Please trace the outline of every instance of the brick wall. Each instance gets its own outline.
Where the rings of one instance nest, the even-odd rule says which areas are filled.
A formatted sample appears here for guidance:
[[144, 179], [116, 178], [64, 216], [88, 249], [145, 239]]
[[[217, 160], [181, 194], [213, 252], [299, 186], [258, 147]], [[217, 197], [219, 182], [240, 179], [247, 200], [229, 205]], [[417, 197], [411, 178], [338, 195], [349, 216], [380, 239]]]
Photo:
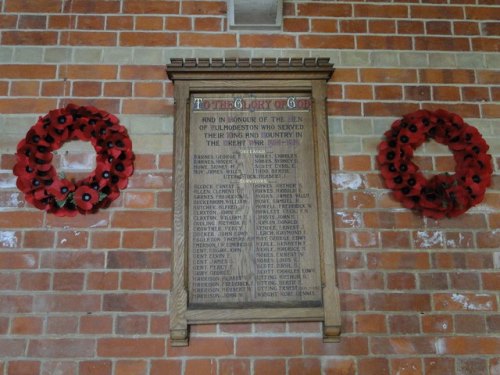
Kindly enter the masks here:
[[[199, 374], [380, 375], [387, 374], [500, 375], [500, 230], [500, 147], [499, 30], [500, 8], [491, 0], [353, 2], [285, 0], [284, 32], [254, 34], [226, 32], [225, 2], [204, 0], [0, 0], [0, 156], [0, 375], [44, 374], [85, 375]], [[164, 65], [173, 57], [238, 57], [330, 57], [338, 68], [329, 84], [328, 102], [339, 280], [342, 297], [343, 336], [339, 344], [322, 344], [319, 323], [208, 325], [193, 327], [189, 348], [171, 348], [168, 341], [171, 246], [173, 87], [166, 79]], [[111, 208], [94, 215], [63, 219], [48, 215], [26, 204], [11, 173], [16, 145], [39, 116], [67, 103], [92, 104], [116, 114], [129, 129], [137, 156], [136, 170], [129, 187]], [[418, 108], [440, 108], [459, 113], [480, 130], [494, 153], [495, 177], [484, 202], [457, 219], [436, 221], [422, 218], [395, 203], [381, 183], [375, 161], [377, 143], [394, 118]], [[85, 173], [93, 168], [93, 153], [83, 141], [67, 145], [57, 158], [58, 168]], [[452, 171], [454, 164], [448, 151], [434, 142], [419, 148], [418, 164], [430, 171]]]

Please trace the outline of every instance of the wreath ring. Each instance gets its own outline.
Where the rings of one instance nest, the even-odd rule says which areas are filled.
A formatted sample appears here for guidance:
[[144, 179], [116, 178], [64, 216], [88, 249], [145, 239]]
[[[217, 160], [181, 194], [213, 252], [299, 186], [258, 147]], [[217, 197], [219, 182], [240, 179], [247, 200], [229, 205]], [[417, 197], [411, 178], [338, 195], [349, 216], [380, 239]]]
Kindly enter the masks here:
[[[387, 187], [392, 190], [393, 196], [407, 208], [419, 210], [425, 216], [435, 219], [458, 216], [479, 203], [484, 199], [485, 190], [491, 184], [492, 166], [491, 155], [487, 154], [489, 146], [475, 127], [467, 124], [459, 115], [440, 109], [435, 111], [421, 110], [405, 115], [400, 119], [394, 122], [389, 130], [384, 133], [386, 139], [379, 144], [378, 160], [383, 178]], [[440, 143], [448, 146], [452, 153], [456, 164], [455, 173], [451, 175], [447, 173], [435, 175], [428, 179], [420, 172], [418, 165], [412, 162], [413, 151], [423, 143], [431, 138]]]
[[[120, 189], [125, 189], [134, 170], [133, 162], [135, 158], [132, 148], [132, 144], [126, 128], [120, 124], [118, 118], [107, 112], [91, 106], [79, 106], [70, 104], [63, 108], [52, 110], [46, 115], [38, 119], [17, 146], [17, 161], [12, 171], [18, 177], [16, 185], [25, 195], [25, 199], [37, 208], [59, 216], [75, 216], [78, 212], [82, 214], [95, 213], [101, 208], [106, 208], [120, 196]], [[86, 177], [78, 181], [65, 179], [64, 174], [58, 174], [53, 164], [53, 151], [58, 150], [64, 143], [73, 140], [90, 141], [96, 152], [96, 168]]]

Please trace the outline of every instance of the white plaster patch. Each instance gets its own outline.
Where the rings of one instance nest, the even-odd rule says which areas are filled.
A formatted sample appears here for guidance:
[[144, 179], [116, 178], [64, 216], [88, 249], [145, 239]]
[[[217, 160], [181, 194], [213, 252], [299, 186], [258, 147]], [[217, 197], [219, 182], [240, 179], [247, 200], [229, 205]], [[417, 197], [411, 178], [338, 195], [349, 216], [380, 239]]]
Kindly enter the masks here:
[[341, 189], [358, 189], [362, 187], [363, 181], [361, 175], [357, 174], [349, 173], [338, 173], [332, 175], [332, 183], [339, 187]]
[[35, 257], [33, 255], [25, 254], [27, 255], [23, 255], [23, 259], [24, 259], [26, 264], [28, 267], [32, 267], [35, 266], [36, 262]]
[[16, 183], [17, 177], [15, 176], [12, 177], [3, 179], [0, 179], [0, 188], [6, 188], [4, 189], [11, 188], [16, 188]]
[[490, 368], [491, 375], [500, 375], [500, 363], [496, 365], [495, 365]]
[[336, 212], [336, 214], [340, 217], [342, 222], [347, 225], [354, 228], [360, 228], [362, 223], [362, 218], [361, 213], [357, 212], [347, 213], [349, 212]]
[[[368, 242], [361, 242], [359, 238], [359, 234], [355, 232], [352, 233], [350, 233], [350, 238], [352, 242], [353, 245], [357, 247], [368, 246], [375, 246], [377, 243], [377, 238], [375, 233], [370, 233], [368, 238]], [[366, 241], [366, 237], [365, 240]]]
[[461, 294], [456, 293], [452, 295], [452, 300], [462, 305], [464, 309], [468, 310], [483, 311], [487, 311], [491, 310], [492, 306], [491, 300], [486, 303], [482, 304], [477, 304], [471, 303], [467, 297]]
[[94, 224], [90, 226], [91, 228], [100, 227], [106, 227], [108, 225], [108, 221], [104, 219], [101, 220]]
[[493, 255], [494, 262], [494, 266], [496, 269], [500, 269], [500, 252], [495, 252]]
[[2, 247], [11, 248], [16, 248], [18, 244], [18, 240], [15, 232], [13, 231], [3, 231], [1, 232], [0, 233], [0, 242], [2, 245]]
[[435, 348], [436, 354], [446, 354], [447, 350], [446, 341], [444, 338], [440, 338], [435, 341]]
[[443, 232], [439, 231], [434, 232], [430, 233], [425, 231], [418, 231], [417, 233], [417, 237], [421, 242], [420, 246], [424, 248], [428, 248], [432, 247], [436, 245], [442, 245], [444, 242]]

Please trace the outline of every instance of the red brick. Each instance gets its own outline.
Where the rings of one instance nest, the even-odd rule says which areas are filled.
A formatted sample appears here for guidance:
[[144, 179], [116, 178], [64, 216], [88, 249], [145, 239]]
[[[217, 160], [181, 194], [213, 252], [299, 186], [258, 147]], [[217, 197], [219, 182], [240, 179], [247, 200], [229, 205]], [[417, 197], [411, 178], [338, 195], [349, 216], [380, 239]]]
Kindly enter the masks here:
[[189, 356], [200, 356], [213, 357], [233, 355], [234, 353], [234, 342], [233, 338], [227, 337], [212, 338], [196, 337], [192, 337], [190, 340], [189, 347], [173, 347], [169, 346], [168, 351], [170, 357]]
[[486, 334], [486, 322], [484, 316], [469, 314], [461, 314], [455, 316], [455, 333], [460, 334]]
[[490, 99], [489, 91], [487, 87], [463, 87], [461, 88], [462, 96], [464, 101], [477, 101], [481, 102], [485, 101], [489, 101]]
[[98, 340], [97, 347], [97, 355], [103, 357], [120, 357], [131, 358], [154, 357], [160, 357], [165, 355], [165, 339], [157, 338], [104, 338]]
[[0, 269], [29, 269], [38, 268], [38, 254], [33, 252], [17, 252], [15, 253], [0, 253]]
[[[324, 367], [325, 371], [324, 375], [356, 375], [356, 368], [354, 360], [350, 359], [343, 359], [339, 358], [337, 359], [329, 359], [326, 363]], [[312, 375], [315, 374], [319, 374], [319, 372], [304, 372], [304, 374], [308, 374]]]
[[134, 91], [135, 97], [163, 97], [163, 91], [164, 85], [160, 82], [136, 82], [134, 85]]
[[238, 359], [225, 359], [219, 361], [219, 375], [231, 375], [235, 374], [242, 375], [246, 375], [250, 374], [250, 361], [246, 360]]
[[356, 333], [368, 334], [371, 333], [387, 333], [386, 319], [385, 315], [379, 314], [357, 314], [355, 318], [354, 322]]
[[71, 269], [88, 268], [103, 268], [105, 258], [103, 253], [81, 250], [83, 251], [55, 251], [42, 254], [41, 265], [44, 268]]
[[40, 248], [38, 249], [47, 248], [52, 248], [54, 245], [54, 239], [55, 235], [54, 232], [46, 230], [29, 230], [24, 233], [24, 240], [23, 244], [24, 248]]
[[367, 22], [366, 20], [358, 19], [347, 19], [345, 20], [340, 20], [340, 30], [344, 33], [363, 33], [367, 32]]
[[299, 48], [324, 48], [347, 49], [353, 49], [355, 44], [353, 36], [347, 35], [331, 35], [311, 34], [306, 35], [299, 35]]
[[68, 334], [76, 334], [78, 330], [78, 317], [74, 316], [50, 316], [47, 318], [46, 329], [46, 333], [49, 334], [67, 335]]
[[427, 23], [426, 21], [426, 26], [427, 34], [438, 35], [448, 35], [452, 34], [451, 29], [451, 22], [445, 21], [428, 21]]
[[[289, 367], [288, 374], [291, 375], [306, 375], [321, 374], [321, 363], [319, 358], [293, 358], [288, 361], [288, 369]], [[346, 372], [341, 372], [339, 368], [337, 374], [347, 374]]]
[[43, 220], [43, 212], [30, 212], [16, 211], [14, 212], [4, 211], [0, 213], [0, 227], [4, 229], [13, 228], [22, 228], [41, 227]]
[[50, 279], [51, 277], [49, 273], [35, 272], [37, 273], [31, 272], [27, 272], [25, 273], [21, 273], [20, 278], [20, 290], [30, 290], [32, 291], [37, 290], [48, 290], [50, 286]]
[[2, 31], [2, 44], [7, 45], [55, 45], [57, 42], [57, 33], [49, 31]]
[[11, 326], [11, 333], [15, 335], [38, 335], [42, 333], [43, 329], [43, 323], [44, 325], [43, 319], [39, 317], [25, 316], [18, 316], [13, 318], [12, 317]]
[[170, 320], [169, 316], [152, 316], [151, 319], [150, 328], [150, 332], [153, 334], [165, 334], [169, 333], [170, 321]]
[[65, 31], [61, 33], [61, 39], [65, 41], [68, 45], [77, 46], [116, 46], [117, 42], [117, 34], [114, 32], [106, 32], [84, 31]]
[[394, 34], [396, 31], [396, 23], [395, 21], [385, 20], [369, 20], [368, 23], [369, 33], [388, 34]]
[[150, 290], [152, 287], [152, 274], [148, 272], [122, 272], [121, 289], [124, 290]]
[[237, 342], [236, 351], [236, 355], [241, 356], [289, 356], [300, 355], [302, 352], [300, 339], [296, 338], [239, 338]]
[[72, 95], [77, 96], [100, 96], [101, 94], [102, 86], [100, 82], [96, 82], [88, 81], [90, 82], [82, 81], [80, 82], [73, 82], [73, 88]]
[[105, 17], [103, 16], [97, 16], [93, 15], [91, 16], [80, 15], [78, 18], [77, 29], [86, 30], [103, 30], [105, 25]]
[[165, 69], [163, 66], [151, 65], [143, 65], [139, 66], [133, 65], [125, 65], [121, 66], [120, 73], [120, 79], [129, 80], [161, 80], [165, 79]]
[[179, 44], [183, 46], [190, 47], [220, 47], [218, 48], [227, 47], [236, 47], [236, 37], [234, 34], [220, 33], [217, 34], [213, 33], [179, 33]]
[[472, 50], [476, 51], [493, 52], [498, 52], [499, 48], [497, 43], [491, 43], [491, 38], [475, 38], [473, 39], [472, 40]]
[[496, 73], [492, 71], [482, 70], [481, 70], [477, 72], [477, 79], [478, 83], [488, 85], [496, 84], [500, 84], [500, 79]]
[[115, 249], [120, 247], [120, 241], [121, 233], [117, 231], [104, 231], [100, 232], [91, 232], [90, 246], [91, 248], [100, 249]]
[[167, 17], [166, 20], [166, 24], [165, 28], [168, 30], [181, 30], [185, 31], [190, 30], [192, 29], [191, 22], [191, 18], [187, 17]]
[[72, 0], [71, 3], [64, 2], [64, 12], [82, 13], [86, 14], [105, 13], [119, 13], [120, 9], [120, 0], [94, 0], [90, 2], [86, 0]]
[[453, 358], [447, 358], [435, 357], [433, 358], [424, 358], [425, 372], [426, 375], [438, 375], [442, 374], [453, 375], [455, 374], [455, 362]]
[[434, 315], [423, 315], [421, 319], [422, 321], [422, 333], [450, 333], [454, 331], [453, 320], [452, 315], [436, 314]]
[[415, 35], [424, 34], [424, 24], [422, 21], [408, 20], [398, 20], [397, 23], [397, 30], [398, 34], [413, 34]]
[[410, 37], [404, 36], [394, 36], [364, 35], [357, 35], [356, 37], [357, 45], [359, 49], [379, 49], [383, 50], [388, 49], [397, 49], [408, 50], [412, 49], [412, 41]]
[[203, 15], [222, 15], [226, 14], [226, 2], [222, 1], [201, 2], [199, 1], [182, 1], [182, 14]]
[[17, 24], [18, 18], [18, 16], [16, 15], [9, 15], [3, 14], [1, 15], [0, 16], [0, 25], [2, 28], [3, 29], [15, 29]]
[[92, 272], [88, 274], [87, 283], [87, 289], [92, 290], [116, 290], [118, 287], [118, 272]]
[[372, 102], [374, 103], [369, 102], [367, 103], [363, 103], [363, 110], [365, 115], [374, 116], [398, 116], [402, 113], [409, 113], [418, 110], [417, 104], [410, 103], [394, 102]]
[[435, 86], [432, 91], [434, 100], [439, 101], [459, 101], [460, 99], [460, 90], [458, 87], [440, 86]]
[[78, 370], [77, 361], [64, 361], [56, 360], [48, 361], [44, 361], [43, 364], [42, 375], [43, 373], [52, 374], [56, 374], [58, 371], [63, 373], [65, 375], [77, 375]]
[[113, 331], [113, 318], [110, 316], [88, 315], [84, 315], [86, 316], [81, 316], [80, 321], [80, 334], [87, 334], [91, 335], [98, 334], [111, 334]]
[[181, 374], [182, 362], [179, 360], [152, 360], [151, 363], [151, 371], [150, 375], [180, 374]]
[[469, 41], [467, 38], [463, 38], [437, 37], [415, 37], [415, 50], [424, 50], [447, 51], [470, 51]]
[[42, 2], [35, 2], [28, 0], [4, 0], [5, 8], [5, 12], [26, 13], [59, 13], [61, 10], [61, 0], [46, 0]]
[[201, 31], [222, 31], [222, 18], [210, 17], [205, 17], [201, 18], [195, 18], [194, 21], [194, 30]]
[[184, 375], [197, 375], [201, 374], [212, 375], [217, 375], [217, 363], [214, 359], [208, 360], [189, 360], [186, 364]]
[[272, 374], [279, 375], [286, 374], [286, 364], [285, 360], [277, 359], [257, 359], [254, 363], [254, 375], [268, 375]]
[[24, 357], [25, 355], [27, 340], [22, 339], [18, 339], [2, 338], [0, 341], [0, 358], [17, 357]]
[[171, 227], [171, 216], [168, 212], [148, 211], [143, 211], [136, 210], [132, 211], [115, 211], [112, 220], [112, 226], [116, 228], [156, 228]]
[[73, 290], [74, 291], [83, 290], [84, 278], [84, 273], [71, 273], [55, 273], [53, 277], [53, 289], [56, 290], [69, 291]]
[[42, 90], [41, 92], [42, 96], [60, 96], [64, 94], [66, 83], [64, 82], [55, 82], [50, 81], [46, 82], [42, 82]]
[[392, 100], [403, 99], [403, 94], [402, 87], [400, 86], [396, 86], [389, 85], [385, 86], [376, 86], [375, 89], [375, 95], [376, 99], [387, 100]]
[[366, 85], [345, 85], [344, 88], [345, 98], [354, 100], [358, 99], [360, 100], [365, 99], [369, 99], [367, 100], [373, 99], [373, 93], [372, 86]]
[[96, 344], [94, 339], [50, 339], [31, 339], [29, 343], [27, 354], [32, 357], [49, 358], [77, 358], [94, 357], [95, 349]]
[[154, 231], [127, 231], [123, 233], [122, 246], [123, 248], [138, 249], [149, 249], [153, 247], [154, 235]]
[[112, 375], [112, 362], [104, 360], [99, 360], [97, 361], [83, 361], [79, 363], [79, 375]]
[[417, 18], [446, 19], [464, 19], [463, 8], [459, 6], [447, 6], [425, 5], [413, 5], [410, 7], [411, 17], [413, 19]]
[[7, 375], [38, 375], [40, 370], [40, 362], [38, 361], [18, 360], [20, 361], [9, 361], [8, 370]]
[[392, 293], [372, 293], [369, 297], [369, 307], [374, 310], [387, 311], [427, 311], [431, 310], [430, 296], [426, 294]]
[[391, 290], [395, 290], [416, 289], [416, 284], [415, 275], [411, 273], [397, 272], [399, 273], [391, 273], [387, 275], [387, 288]]
[[368, 267], [374, 269], [391, 269], [395, 270], [406, 269], [426, 269], [430, 268], [429, 255], [423, 252], [419, 253], [411, 252], [385, 252], [383, 253], [371, 253], [367, 254]]
[[498, 354], [498, 347], [500, 347], [500, 337], [484, 337], [462, 336], [454, 336], [452, 337], [444, 337], [439, 339], [446, 351], [446, 353], [440, 353], [438, 354], [461, 355], [466, 355], [469, 353], [475, 353], [475, 355], [493, 355]]
[[422, 336], [393, 336], [391, 337], [374, 337], [371, 341], [371, 346], [373, 354], [379, 354], [391, 355], [395, 354], [400, 355], [414, 355], [435, 354], [435, 343], [433, 338]]
[[135, 30], [163, 30], [163, 17], [145, 16], [137, 16], [135, 22]]
[[422, 370], [422, 364], [421, 359], [417, 358], [394, 358], [396, 359], [391, 359], [391, 363], [392, 371], [401, 375], [423, 374]]
[[408, 14], [408, 7], [404, 5], [390, 5], [386, 4], [382, 5], [366, 4], [355, 4], [354, 13], [355, 17], [370, 17], [393, 18], [407, 18]]
[[144, 293], [122, 293], [118, 294], [105, 294], [103, 300], [103, 311], [137, 312], [158, 312], [165, 311], [167, 306], [165, 294], [153, 293], [148, 294]]
[[133, 335], [134, 334], [146, 334], [148, 329], [148, 317], [139, 315], [127, 315], [125, 316], [118, 316], [116, 320], [116, 333], [119, 334]]
[[356, 271], [351, 273], [351, 280], [353, 289], [360, 289], [364, 290], [369, 289], [384, 289], [384, 277], [383, 273], [379, 272], [369, 271], [361, 270], [363, 271]]
[[330, 4], [322, 3], [303, 3], [297, 5], [298, 15], [303, 16], [310, 16], [333, 17], [350, 17], [352, 14], [352, 5], [348, 4], [328, 3]]
[[488, 20], [497, 21], [500, 17], [500, 12], [498, 8], [494, 7], [465, 7], [466, 13], [466, 19], [477, 20]]
[[93, 79], [98, 80], [113, 79], [117, 79], [117, 66], [109, 65], [69, 65], [59, 72], [59, 78], [80, 79]]
[[380, 231], [381, 241], [382, 247], [385, 249], [403, 249], [410, 248], [410, 233], [406, 231]]
[[[286, 32], [309, 32], [309, 18], [285, 18], [283, 21], [283, 30]], [[336, 22], [325, 20], [312, 20], [312, 32], [336, 32]]]
[[132, 361], [124, 360], [122, 361], [118, 361], [115, 366], [115, 375], [127, 375], [131, 374], [138, 375], [148, 375], [147, 370], [147, 361]]
[[406, 335], [409, 334], [416, 334], [420, 333], [420, 328], [419, 317], [416, 315], [393, 315], [389, 317], [389, 324], [390, 332], [395, 335], [398, 334]]
[[295, 36], [274, 34], [273, 35], [265, 34], [241, 34], [239, 43], [241, 48], [295, 48]]
[[38, 96], [39, 90], [39, 83], [37, 82], [32, 82], [30, 81], [26, 82], [22, 82], [24, 81], [18, 82], [15, 81], [11, 83], [11, 87], [10, 94], [12, 96]]
[[101, 298], [97, 295], [88, 295], [78, 294], [74, 295], [54, 294], [37, 294], [34, 298], [33, 312], [41, 312], [45, 313], [49, 312], [53, 313], [60, 312], [86, 312], [99, 310], [101, 303]]
[[119, 46], [176, 46], [176, 37], [174, 33], [156, 32], [150, 32], [146, 33], [142, 32], [120, 32]]
[[108, 254], [107, 264], [107, 268], [113, 269], [128, 268], [134, 269], [139, 267], [142, 269], [148, 269], [167, 268], [170, 264], [170, 252], [164, 251], [147, 252], [143, 251], [113, 251]]
[[109, 30], [129, 30], [133, 29], [133, 17], [129, 16], [107, 16], [106, 28]]
[[368, 375], [390, 375], [389, 368], [389, 363], [387, 358], [360, 358], [358, 361], [358, 368], [359, 374]]
[[179, 13], [179, 2], [175, 1], [166, 1], [144, 0], [124, 0], [123, 13], [148, 14], [175, 14]]

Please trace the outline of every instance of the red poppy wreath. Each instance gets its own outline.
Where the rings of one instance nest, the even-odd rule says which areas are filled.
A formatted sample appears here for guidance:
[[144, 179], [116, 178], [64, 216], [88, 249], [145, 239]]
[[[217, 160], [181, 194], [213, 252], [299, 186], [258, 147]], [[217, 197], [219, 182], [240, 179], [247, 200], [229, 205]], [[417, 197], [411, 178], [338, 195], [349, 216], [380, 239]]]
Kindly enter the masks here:
[[[389, 130], [385, 133], [386, 139], [379, 144], [378, 160], [383, 178], [387, 187], [393, 190], [393, 196], [407, 208], [420, 210], [423, 215], [435, 219], [458, 216], [483, 200], [486, 188], [491, 185], [492, 166], [491, 155], [487, 154], [489, 147], [476, 128], [466, 123], [459, 115], [442, 110], [433, 111], [421, 110], [406, 115], [394, 122]], [[453, 154], [456, 165], [454, 174], [443, 174], [435, 175], [428, 179], [419, 171], [419, 166], [412, 162], [413, 151], [430, 138], [449, 147]]]
[[[53, 110], [38, 120], [19, 143], [17, 149], [17, 161], [13, 170], [17, 177], [17, 186], [25, 195], [26, 200], [38, 208], [59, 216], [74, 216], [79, 212], [83, 214], [94, 213], [100, 208], [107, 208], [120, 194], [120, 189], [125, 189], [133, 172], [134, 153], [132, 151], [132, 143], [124, 126], [120, 125], [118, 118], [111, 114], [90, 106], [78, 106], [70, 104], [64, 108]], [[96, 152], [96, 169], [85, 178], [78, 181], [71, 181], [58, 174], [52, 163], [54, 151], [60, 148], [64, 143], [73, 140], [90, 141]]]

